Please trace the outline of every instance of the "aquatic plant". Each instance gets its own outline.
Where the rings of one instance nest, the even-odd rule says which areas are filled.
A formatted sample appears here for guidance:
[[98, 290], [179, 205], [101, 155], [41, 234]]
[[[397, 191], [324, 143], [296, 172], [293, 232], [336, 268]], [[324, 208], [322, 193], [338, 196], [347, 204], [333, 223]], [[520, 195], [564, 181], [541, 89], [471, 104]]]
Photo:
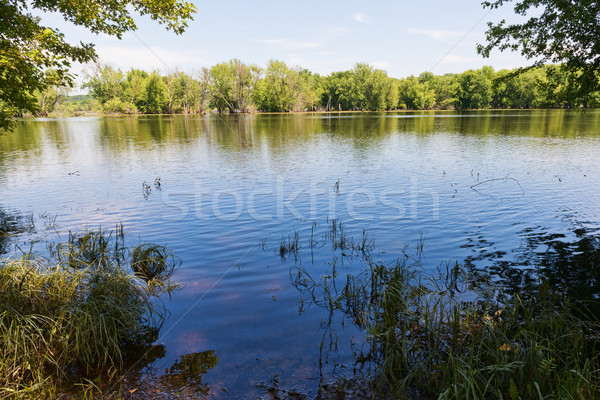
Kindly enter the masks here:
[[434, 274], [425, 271], [421, 263], [423, 237], [418, 244], [416, 258], [406, 253], [392, 263], [379, 262], [369, 255], [365, 256], [365, 269], [360, 273], [339, 277], [346, 282], [344, 286], [336, 285], [337, 270], [332, 262], [332, 273], [314, 279], [306, 268], [295, 266], [290, 269], [291, 282], [301, 293], [309, 294], [311, 302], [330, 311], [330, 321], [334, 313], [340, 313], [366, 333], [369, 346], [356, 353], [356, 362], [375, 365], [381, 382], [398, 396], [441, 399], [595, 398], [600, 397], [600, 325], [589, 304], [569, 299], [540, 278], [530, 297], [524, 298], [516, 294], [495, 299], [478, 297], [471, 275], [457, 263], [443, 263]]
[[151, 187], [145, 180], [142, 184], [142, 189], [144, 199], [148, 199], [151, 193]]
[[294, 232], [293, 239], [289, 234], [287, 237], [283, 236], [282, 237], [279, 248], [278, 247], [278, 252], [281, 258], [285, 260], [287, 256], [292, 255], [297, 258], [300, 250], [301, 246], [299, 242], [299, 232]]
[[[23, 398], [54, 398], [62, 389], [63, 383], [74, 380], [80, 382], [84, 391], [90, 391], [97, 380], [109, 380], [134, 357], [154, 342], [166, 315], [166, 310], [161, 301], [156, 301], [157, 295], [165, 291], [155, 289], [159, 280], [171, 290], [175, 287], [169, 281], [177, 263], [165, 264], [165, 260], [175, 259], [165, 248], [147, 245], [139, 246], [130, 252], [124, 244], [122, 225], [118, 234], [101, 230], [70, 234], [67, 242], [50, 246], [50, 256], [45, 259], [27, 255], [20, 259], [5, 259], [0, 262], [0, 397]], [[128, 268], [143, 270], [150, 279], [141, 279]]]

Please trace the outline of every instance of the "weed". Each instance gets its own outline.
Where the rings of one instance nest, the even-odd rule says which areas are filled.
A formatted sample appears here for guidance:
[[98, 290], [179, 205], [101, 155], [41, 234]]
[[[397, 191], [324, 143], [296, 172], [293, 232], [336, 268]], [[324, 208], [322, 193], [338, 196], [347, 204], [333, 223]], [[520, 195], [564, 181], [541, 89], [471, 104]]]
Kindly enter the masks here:
[[144, 181], [142, 184], [143, 194], [144, 199], [148, 199], [151, 193], [151, 186]]
[[[517, 294], [493, 299], [488, 296], [467, 302], [464, 294], [470, 287], [470, 275], [456, 263], [443, 263], [434, 274], [424, 272], [421, 263], [424, 240], [422, 236], [417, 249], [416, 259], [405, 253], [393, 263], [382, 263], [367, 254], [364, 272], [346, 275], [344, 287], [337, 291], [334, 262], [331, 273], [316, 280], [303, 267], [293, 267], [290, 271], [291, 282], [303, 294], [309, 294], [313, 303], [328, 310], [330, 322], [334, 312], [341, 312], [360, 329], [366, 331], [369, 347], [356, 351], [357, 363], [375, 363], [383, 382], [399, 396], [419, 393], [421, 398], [460, 399], [515, 398], [598, 398], [600, 391], [600, 324], [584, 303], [570, 301], [543, 281], [539, 281], [532, 295], [523, 298]], [[333, 219], [328, 235], [339, 241], [341, 225]], [[324, 362], [325, 345], [320, 344], [319, 365]], [[367, 247], [366, 232], [357, 247]], [[325, 334], [332, 329], [325, 323]]]
[[[70, 233], [68, 241], [57, 245], [49, 245], [50, 256], [47, 260], [30, 256], [19, 259], [5, 259], [0, 262], [0, 391], [0, 397], [55, 398], [66, 380], [81, 380], [80, 397], [91, 398], [96, 391], [96, 376], [111, 380], [127, 360], [152, 344], [165, 318], [165, 307], [154, 298], [163, 291], [155, 290], [157, 281], [169, 282], [170, 276], [177, 264], [172, 262], [173, 256], [163, 247], [142, 245], [130, 252], [124, 245], [122, 225], [117, 234], [100, 230], [76, 234]], [[140, 279], [130, 270], [129, 266], [145, 270], [148, 277], [153, 274], [151, 280]]]
[[301, 247], [299, 243], [299, 233], [294, 231], [294, 236], [292, 239], [288, 234], [287, 238], [284, 236], [282, 237], [278, 251], [280, 256], [284, 261], [289, 255], [293, 255], [297, 259], [299, 255], [299, 251]]
[[260, 238], [259, 241], [259, 247], [263, 252], [266, 248], [267, 239], [266, 237], [264, 238]]

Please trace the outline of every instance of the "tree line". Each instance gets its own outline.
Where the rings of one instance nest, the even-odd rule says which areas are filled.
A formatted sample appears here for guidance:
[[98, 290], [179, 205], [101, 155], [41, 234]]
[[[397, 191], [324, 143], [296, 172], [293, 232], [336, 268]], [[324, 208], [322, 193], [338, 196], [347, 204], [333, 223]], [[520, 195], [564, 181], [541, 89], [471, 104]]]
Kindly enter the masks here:
[[[545, 65], [527, 70], [495, 70], [488, 66], [456, 74], [434, 75], [431, 71], [401, 79], [389, 77], [387, 72], [364, 63], [358, 63], [351, 69], [322, 76], [303, 68], [288, 66], [284, 61], [270, 60], [264, 68], [234, 59], [189, 73], [175, 71], [162, 76], [158, 71], [147, 72], [136, 68], [125, 72], [107, 65], [95, 64], [86, 71], [84, 86], [97, 102], [97, 109], [107, 113], [136, 113], [153, 114], [192, 113], [199, 114], [212, 110], [222, 113], [328, 111], [442, 110], [534, 108], [600, 107], [600, 91], [582, 95], [577, 83], [558, 65]], [[39, 93], [40, 109], [49, 113], [66, 98], [55, 88], [50, 88], [47, 92]]]

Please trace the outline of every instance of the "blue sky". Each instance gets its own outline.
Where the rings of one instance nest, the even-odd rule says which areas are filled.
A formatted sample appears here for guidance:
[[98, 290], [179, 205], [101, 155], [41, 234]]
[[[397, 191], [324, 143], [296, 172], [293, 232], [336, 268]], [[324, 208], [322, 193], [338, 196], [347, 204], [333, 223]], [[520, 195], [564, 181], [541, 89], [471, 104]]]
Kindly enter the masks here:
[[[133, 67], [166, 71], [178, 69], [188, 72], [234, 58], [263, 66], [271, 58], [283, 60], [292, 65], [298, 65], [322, 74], [349, 69], [357, 62], [365, 62], [387, 71], [390, 76], [400, 78], [428, 71], [438, 74], [457, 72], [490, 64], [496, 69], [511, 68], [524, 65], [528, 62], [515, 53], [496, 53], [489, 59], [484, 59], [476, 53], [476, 43], [484, 43], [487, 21], [516, 20], [510, 5], [498, 10], [483, 10], [479, 0], [361, 1], [328, 2], [307, 0], [300, 2], [270, 1], [244, 1], [231, 0], [226, 2], [195, 2], [198, 12], [185, 33], [179, 36], [165, 30], [150, 18], [136, 17], [139, 29], [136, 33], [128, 33], [120, 40], [103, 35], [92, 35], [83, 28], [70, 26], [58, 16], [46, 15], [43, 20], [47, 25], [59, 28], [71, 42], [81, 41], [94, 43], [102, 61], [125, 70]], [[76, 72], [80, 72], [82, 66], [74, 66]]]

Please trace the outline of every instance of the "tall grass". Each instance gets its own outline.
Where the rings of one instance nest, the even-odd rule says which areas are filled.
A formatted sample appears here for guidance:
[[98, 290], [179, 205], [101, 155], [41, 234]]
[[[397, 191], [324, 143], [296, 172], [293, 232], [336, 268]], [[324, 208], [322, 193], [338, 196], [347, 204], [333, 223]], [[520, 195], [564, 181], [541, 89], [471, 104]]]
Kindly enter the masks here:
[[[538, 296], [524, 302], [517, 294], [502, 303], [484, 302], [464, 302], [457, 291], [458, 285], [466, 278], [457, 265], [434, 277], [423, 278], [423, 274], [401, 261], [392, 266], [372, 265], [368, 281], [371, 285], [370, 298], [364, 304], [371, 319], [368, 327], [371, 343], [372, 356], [379, 360], [382, 374], [393, 389], [404, 394], [415, 391], [442, 399], [496, 399], [597, 398], [600, 394], [599, 326], [594, 316], [579, 317], [581, 308], [575, 313], [574, 304], [554, 294], [548, 286], [540, 281]], [[356, 287], [350, 287], [344, 295], [352, 297], [356, 291]]]
[[125, 365], [133, 356], [154, 343], [166, 313], [163, 303], [155, 300], [158, 295], [174, 288], [169, 279], [179, 262], [163, 247], [143, 246], [131, 249], [126, 248], [122, 228], [119, 233], [101, 231], [88, 231], [78, 234], [70, 234], [67, 242], [50, 247], [50, 257], [45, 259], [26, 256], [20, 259], [5, 259], [0, 262], [0, 397], [53, 398], [61, 389], [62, 383], [78, 378], [107, 379]]
[[330, 313], [341, 312], [358, 327], [366, 332], [369, 346], [357, 355], [357, 362], [370, 362], [375, 364], [387, 390], [392, 390], [396, 397], [452, 399], [585, 399], [600, 398], [600, 324], [584, 303], [570, 300], [541, 280], [526, 298], [517, 294], [493, 298], [477, 297], [469, 275], [457, 264], [443, 264], [435, 274], [423, 272], [420, 254], [415, 260], [405, 254], [395, 262], [386, 265], [367, 256], [365, 270], [358, 274], [347, 274], [343, 289], [337, 290], [329, 274], [315, 281], [306, 269], [294, 266], [291, 271], [292, 283], [304, 293], [309, 292], [314, 303], [327, 309]]

